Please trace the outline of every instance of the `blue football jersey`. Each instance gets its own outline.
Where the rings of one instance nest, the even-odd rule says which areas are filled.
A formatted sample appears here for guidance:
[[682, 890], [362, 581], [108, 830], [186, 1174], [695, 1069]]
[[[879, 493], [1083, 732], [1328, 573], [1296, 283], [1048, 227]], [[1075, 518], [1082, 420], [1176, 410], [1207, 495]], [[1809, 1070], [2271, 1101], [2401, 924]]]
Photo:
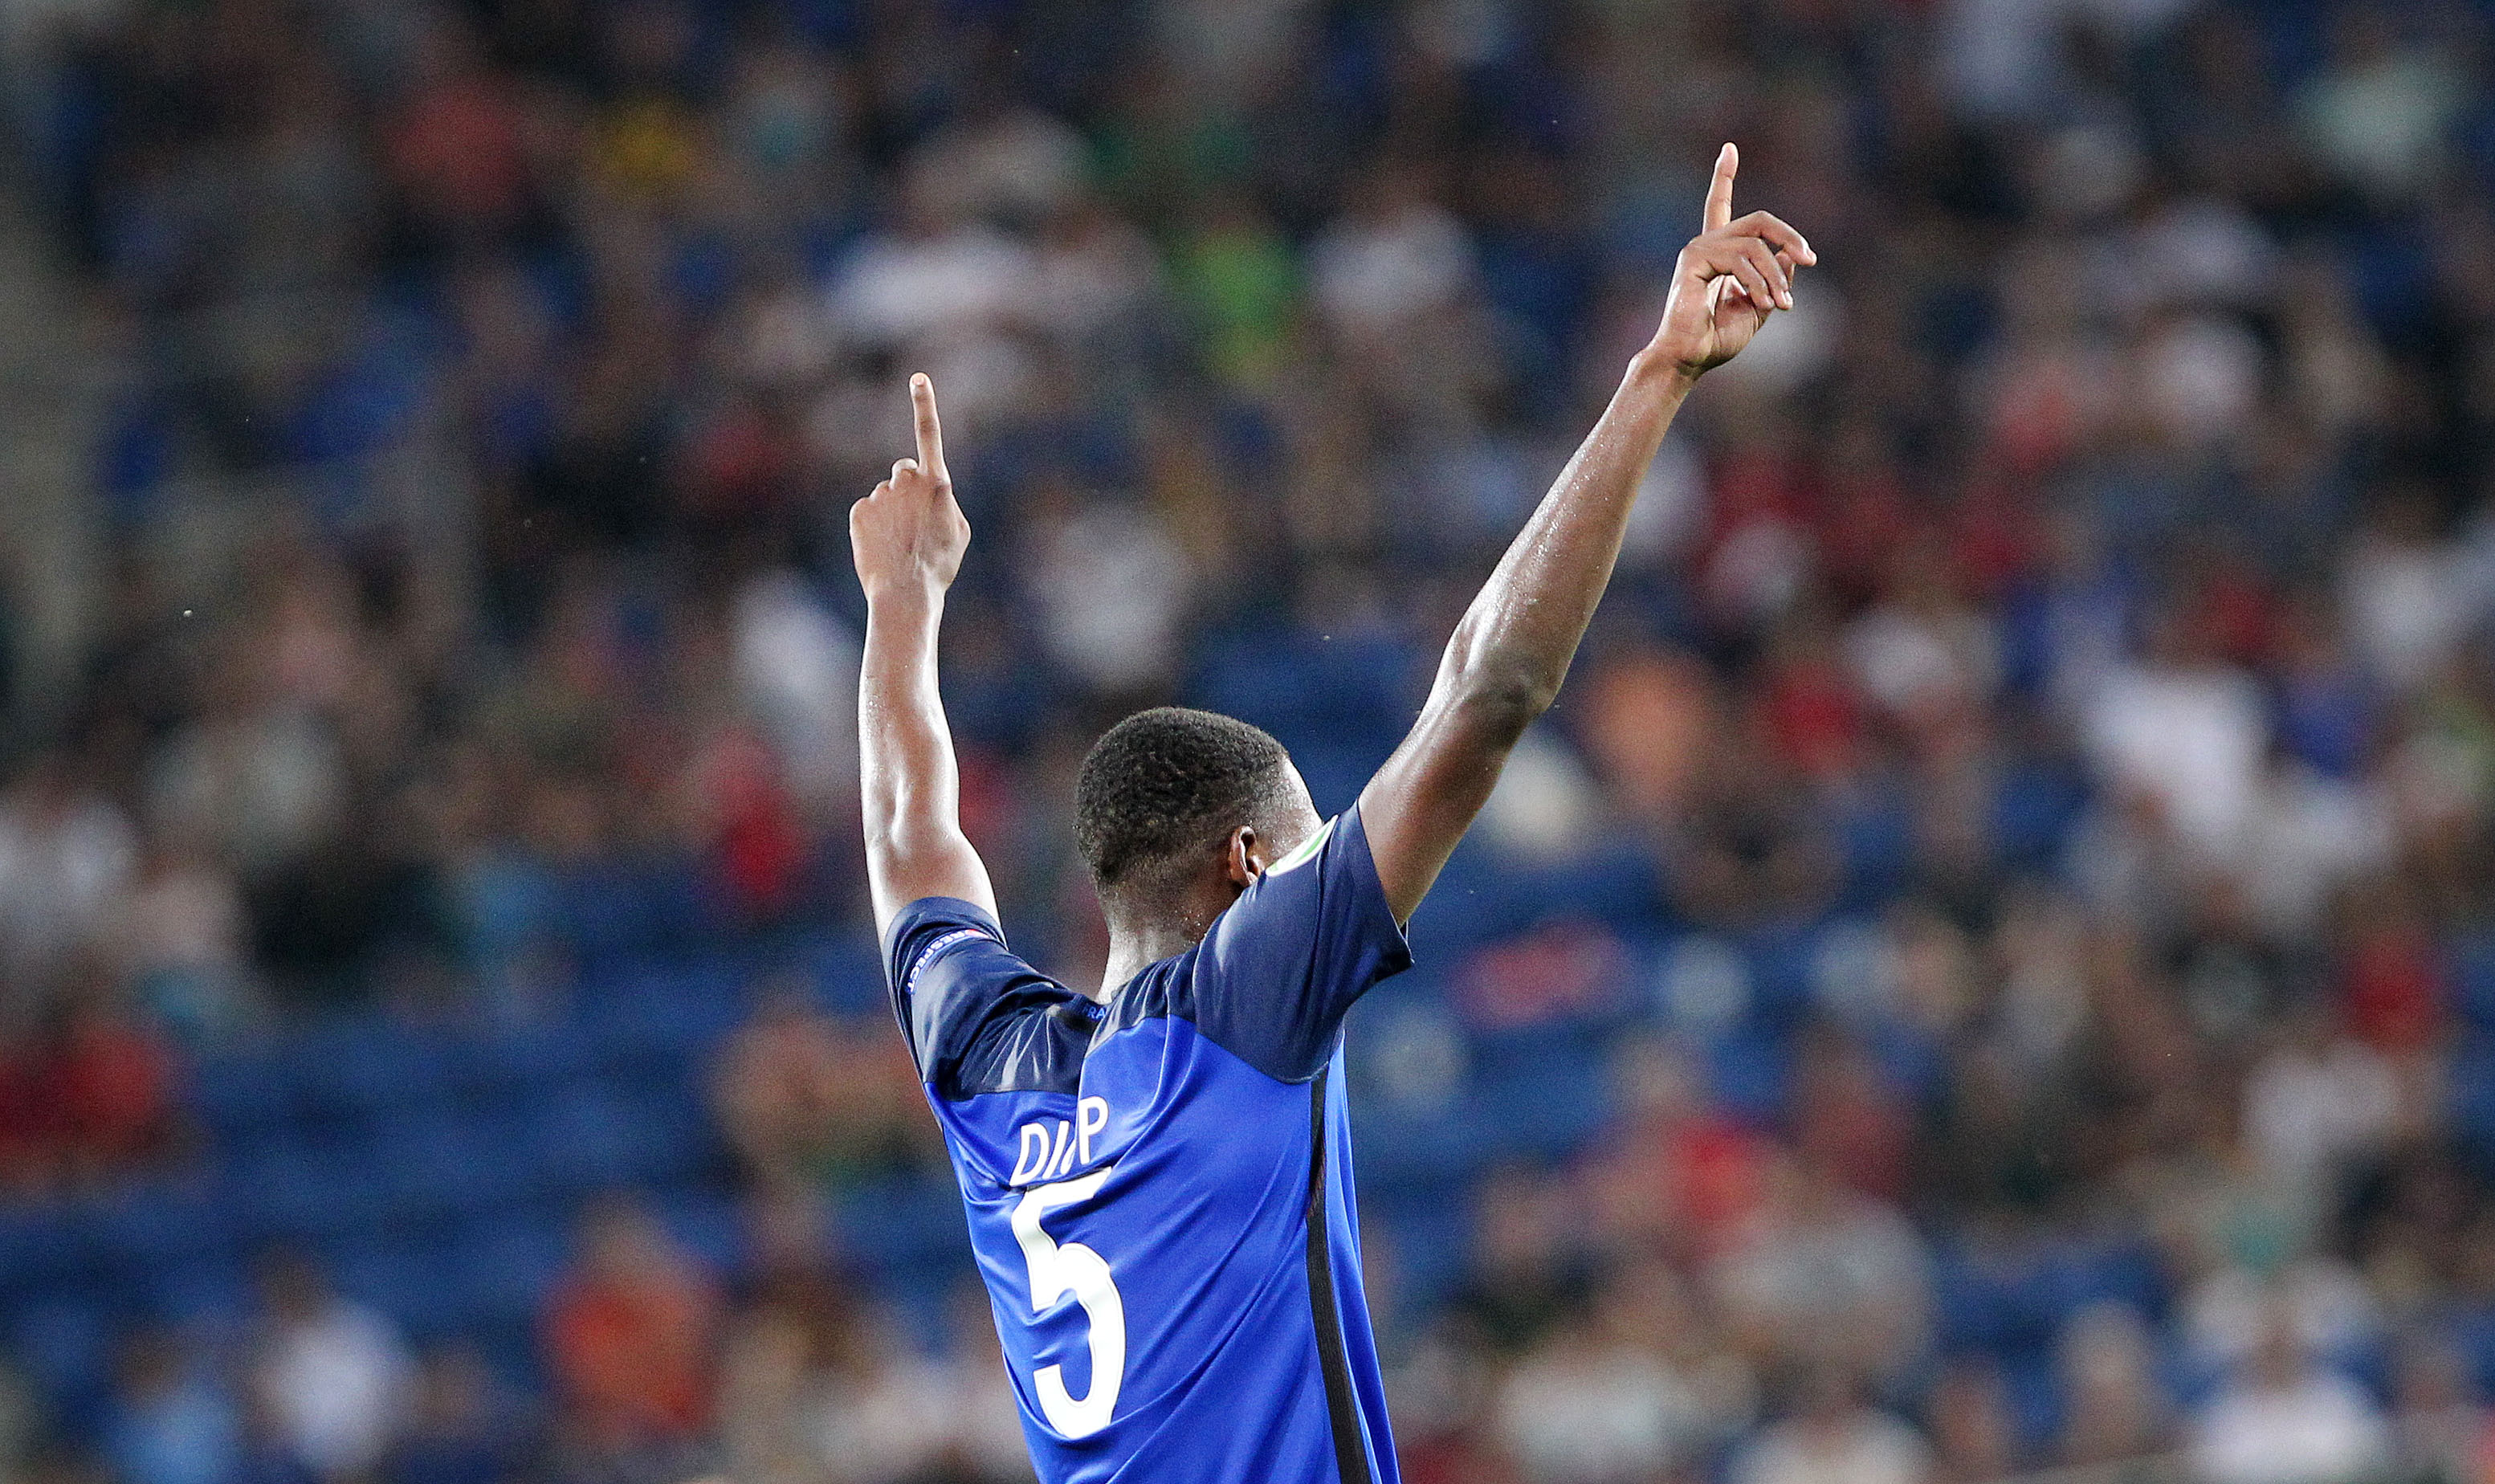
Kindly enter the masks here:
[[1045, 1484], [1396, 1484], [1398, 1473], [1360, 1272], [1340, 1046], [1341, 1016], [1368, 988], [1409, 965], [1408, 943], [1387, 905], [1356, 809], [1337, 819], [1247, 888], [1196, 946], [1148, 967], [1102, 1005], [1049, 978], [1010, 953], [999, 925], [972, 904], [941, 897], [911, 903], [889, 927], [885, 960], [898, 1016], [945, 1135], [1035, 1467]]

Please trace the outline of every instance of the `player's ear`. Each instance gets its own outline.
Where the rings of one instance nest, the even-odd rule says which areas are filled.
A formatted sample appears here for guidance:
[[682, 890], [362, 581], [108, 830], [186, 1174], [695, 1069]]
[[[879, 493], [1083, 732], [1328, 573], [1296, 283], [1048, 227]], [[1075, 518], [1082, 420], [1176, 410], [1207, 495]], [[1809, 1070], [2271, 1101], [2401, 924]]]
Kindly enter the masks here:
[[1228, 842], [1226, 867], [1227, 879], [1234, 889], [1243, 891], [1262, 874], [1267, 864], [1264, 844], [1252, 826], [1241, 826], [1232, 833]]

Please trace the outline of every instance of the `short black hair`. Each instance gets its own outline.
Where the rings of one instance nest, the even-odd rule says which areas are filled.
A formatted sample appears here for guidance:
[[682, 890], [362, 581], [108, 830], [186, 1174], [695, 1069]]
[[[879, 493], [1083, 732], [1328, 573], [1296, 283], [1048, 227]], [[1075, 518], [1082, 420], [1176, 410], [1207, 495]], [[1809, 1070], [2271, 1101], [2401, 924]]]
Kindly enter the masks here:
[[1096, 742], [1081, 765], [1076, 788], [1076, 841], [1083, 859], [1102, 891], [1143, 882], [1217, 849], [1236, 827], [1266, 824], [1284, 796], [1288, 754], [1278, 741], [1258, 727], [1228, 717], [1191, 708], [1162, 707], [1142, 711], [1117, 724]]

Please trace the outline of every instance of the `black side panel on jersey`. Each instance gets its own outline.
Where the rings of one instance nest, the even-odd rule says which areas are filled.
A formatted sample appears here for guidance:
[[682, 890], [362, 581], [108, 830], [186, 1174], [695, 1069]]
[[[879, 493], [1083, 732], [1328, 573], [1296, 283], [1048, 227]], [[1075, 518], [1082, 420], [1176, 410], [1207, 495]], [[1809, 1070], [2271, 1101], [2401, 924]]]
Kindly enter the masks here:
[[1331, 1259], [1327, 1193], [1326, 1070], [1321, 1068], [1311, 1082], [1310, 1174], [1307, 1212], [1307, 1275], [1340, 1484], [1372, 1484], [1373, 1478], [1350, 1372]]

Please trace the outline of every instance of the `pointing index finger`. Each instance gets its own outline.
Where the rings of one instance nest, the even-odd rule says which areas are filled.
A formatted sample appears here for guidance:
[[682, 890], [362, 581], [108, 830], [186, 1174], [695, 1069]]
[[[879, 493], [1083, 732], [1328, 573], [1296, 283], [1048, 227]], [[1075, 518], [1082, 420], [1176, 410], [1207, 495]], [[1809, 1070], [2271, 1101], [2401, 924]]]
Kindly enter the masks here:
[[911, 377], [910, 389], [913, 407], [918, 466], [939, 480], [947, 478], [943, 455], [940, 424], [931, 380], [922, 372]]
[[1739, 163], [1738, 147], [1727, 141], [1719, 153], [1704, 208], [1703, 231], [1714, 231], [1730, 225], [1732, 189]]

